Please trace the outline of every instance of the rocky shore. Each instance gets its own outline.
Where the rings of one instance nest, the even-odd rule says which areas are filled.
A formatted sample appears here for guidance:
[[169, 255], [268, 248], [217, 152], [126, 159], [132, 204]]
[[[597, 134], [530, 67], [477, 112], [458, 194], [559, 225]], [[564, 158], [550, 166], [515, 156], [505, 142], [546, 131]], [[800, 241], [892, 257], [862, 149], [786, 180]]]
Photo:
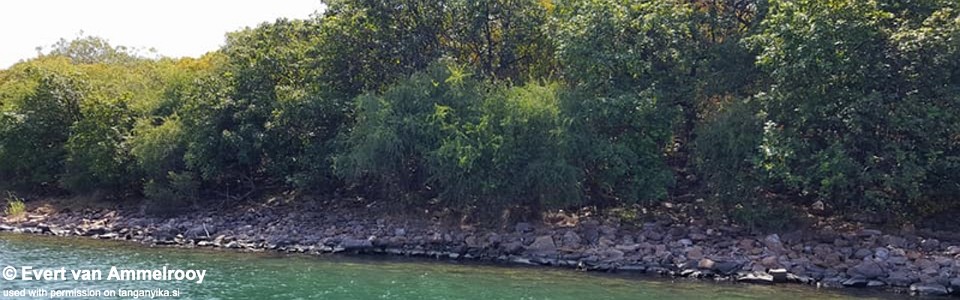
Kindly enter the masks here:
[[871, 288], [918, 295], [960, 295], [960, 244], [923, 236], [910, 230], [888, 233], [873, 229], [838, 230], [826, 226], [820, 229], [756, 235], [738, 227], [694, 225], [666, 220], [632, 225], [614, 219], [586, 219], [569, 226], [520, 223], [503, 230], [480, 229], [467, 226], [443, 226], [438, 223], [417, 220], [368, 217], [342, 210], [313, 212], [298, 209], [273, 207], [231, 212], [196, 212], [172, 218], [159, 218], [113, 210], [90, 210], [50, 213], [29, 213], [21, 221], [0, 221], [0, 231], [61, 236], [81, 236], [100, 239], [132, 241], [148, 245], [223, 248], [250, 251], [279, 251], [320, 255], [331, 253], [395, 255], [559, 267], [590, 271], [658, 274], [666, 276], [765, 284], [795, 283], [830, 288]]

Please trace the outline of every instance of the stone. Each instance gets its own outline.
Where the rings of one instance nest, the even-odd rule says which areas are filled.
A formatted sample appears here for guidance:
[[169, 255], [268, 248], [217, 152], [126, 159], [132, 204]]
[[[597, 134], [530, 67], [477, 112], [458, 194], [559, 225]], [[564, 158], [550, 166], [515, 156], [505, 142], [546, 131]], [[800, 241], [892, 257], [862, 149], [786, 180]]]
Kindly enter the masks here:
[[954, 256], [960, 254], [960, 246], [950, 246], [948, 247], [947, 247], [945, 252], [943, 253], [946, 255], [950, 256]]
[[535, 229], [534, 228], [530, 223], [524, 222], [520, 222], [515, 225], [515, 231], [518, 233], [524, 233], [531, 232]]
[[703, 251], [704, 251], [702, 247], [698, 246], [695, 246], [690, 248], [687, 252], [687, 258], [696, 260], [704, 257]]
[[883, 279], [886, 283], [892, 286], [902, 287], [906, 287], [920, 280], [917, 277], [910, 274], [905, 271], [895, 271], [891, 272], [887, 278]]
[[909, 289], [911, 293], [916, 295], [933, 296], [941, 296], [949, 294], [949, 293], [946, 287], [940, 284], [932, 283], [917, 283], [910, 285]]
[[785, 250], [778, 234], [771, 234], [763, 239], [763, 243], [766, 248], [776, 253], [781, 253], [785, 251]]
[[352, 251], [363, 250], [368, 249], [373, 247], [372, 242], [368, 239], [364, 239], [348, 238], [340, 241], [340, 247], [347, 251]]
[[853, 277], [859, 276], [868, 279], [874, 279], [882, 277], [886, 274], [882, 267], [876, 262], [870, 260], [866, 260], [847, 270], [847, 274]]
[[689, 235], [689, 239], [693, 241], [702, 241], [707, 239], [707, 236], [703, 234], [699, 233], [692, 233], [690, 234]]
[[953, 291], [955, 293], [960, 292], [960, 277], [958, 277], [950, 280], [950, 287]]
[[565, 247], [572, 247], [570, 248], [579, 247], [580, 245], [582, 240], [581, 240], [580, 236], [573, 231], [572, 230], [568, 230], [564, 235], [562, 238], [562, 245]]
[[788, 272], [787, 270], [782, 268], [777, 268], [779, 269], [771, 269], [766, 272], [772, 276], [773, 276], [773, 281], [776, 283], [782, 283], [787, 282]]
[[740, 270], [743, 264], [738, 262], [732, 261], [718, 261], [714, 263], [713, 270], [720, 274], [727, 275], [732, 274]]
[[681, 239], [677, 242], [680, 244], [685, 247], [688, 247], [693, 245], [693, 241], [689, 239]]
[[863, 287], [867, 286], [870, 280], [867, 279], [863, 277], [858, 276], [854, 276], [856, 277], [850, 278], [842, 282], [842, 285], [846, 287]]
[[940, 245], [940, 241], [936, 239], [925, 239], [920, 242], [920, 247], [925, 250], [928, 251], [934, 251], [938, 249]]
[[869, 249], [862, 248], [853, 253], [853, 257], [854, 259], [861, 260], [866, 257], [870, 256], [874, 254], [874, 252]]
[[884, 261], [882, 260], [887, 260], [890, 256], [890, 250], [884, 247], [878, 247], [874, 250], [873, 254], [875, 258]]
[[779, 262], [778, 261], [778, 257], [776, 256], [767, 256], [762, 259], [761, 262], [762, 265], [767, 268], [780, 268], [781, 266]]
[[774, 277], [769, 274], [757, 272], [752, 272], [738, 276], [736, 280], [739, 282], [753, 283], [764, 284], [774, 283]]
[[533, 243], [526, 247], [526, 250], [531, 253], [538, 254], [547, 255], [556, 253], [557, 248], [553, 240], [552, 236], [548, 235], [544, 235], [536, 238]]
[[697, 267], [700, 269], [713, 270], [716, 265], [716, 263], [712, 260], [707, 258], [703, 258], [698, 261], [698, 263]]

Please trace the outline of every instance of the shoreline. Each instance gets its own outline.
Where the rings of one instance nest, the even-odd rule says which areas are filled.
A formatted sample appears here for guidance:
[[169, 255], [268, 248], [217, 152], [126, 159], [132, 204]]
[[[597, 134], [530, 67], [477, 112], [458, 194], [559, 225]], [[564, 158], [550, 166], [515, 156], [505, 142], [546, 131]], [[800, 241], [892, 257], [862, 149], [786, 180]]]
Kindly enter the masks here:
[[272, 207], [263, 211], [218, 211], [196, 212], [169, 218], [147, 217], [116, 210], [90, 210], [41, 214], [30, 213], [20, 222], [0, 221], [0, 231], [55, 236], [76, 236], [107, 240], [129, 241], [145, 245], [190, 248], [217, 248], [256, 252], [298, 253], [316, 255], [332, 253], [400, 256], [470, 261], [508, 265], [524, 265], [631, 274], [648, 274], [669, 278], [685, 278], [758, 284], [801, 284], [827, 288], [861, 288], [894, 293], [919, 295], [960, 296], [960, 244], [907, 234], [894, 235], [871, 229], [839, 231], [828, 228], [811, 231], [797, 231], [756, 236], [736, 227], [722, 226], [715, 228], [661, 221], [634, 226], [614, 220], [584, 220], [573, 226], [555, 226], [520, 222], [503, 231], [442, 225], [419, 220], [360, 217], [353, 215], [350, 209], [336, 209], [332, 211], [305, 211], [291, 207]]

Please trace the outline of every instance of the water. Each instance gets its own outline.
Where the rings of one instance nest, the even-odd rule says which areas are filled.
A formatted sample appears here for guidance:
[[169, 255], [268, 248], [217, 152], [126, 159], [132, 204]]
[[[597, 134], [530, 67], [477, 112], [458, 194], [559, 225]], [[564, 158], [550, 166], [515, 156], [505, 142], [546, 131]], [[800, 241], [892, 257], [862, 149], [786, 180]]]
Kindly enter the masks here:
[[768, 286], [680, 281], [672, 282], [654, 278], [601, 275], [546, 268], [524, 268], [385, 258], [357, 258], [331, 255], [322, 257], [292, 255], [241, 253], [212, 250], [161, 248], [152, 248], [126, 243], [74, 238], [57, 238], [10, 234], [0, 234], [0, 268], [7, 266], [32, 266], [36, 268], [101, 269], [105, 279], [111, 266], [123, 269], [158, 269], [164, 266], [173, 269], [207, 269], [203, 283], [167, 281], [75, 281], [67, 270], [67, 281], [8, 281], [0, 279], [0, 290], [43, 289], [48, 291], [69, 289], [100, 290], [137, 290], [160, 289], [181, 292], [179, 299], [589, 299], [820, 299], [849, 299], [866, 296], [874, 298], [878, 295], [856, 295], [793, 285]]

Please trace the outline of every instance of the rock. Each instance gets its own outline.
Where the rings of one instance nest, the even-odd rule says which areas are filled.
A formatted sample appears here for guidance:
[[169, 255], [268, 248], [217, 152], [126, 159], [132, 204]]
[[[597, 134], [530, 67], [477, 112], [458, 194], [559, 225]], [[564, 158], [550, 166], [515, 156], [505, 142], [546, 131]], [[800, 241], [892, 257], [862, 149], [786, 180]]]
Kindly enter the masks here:
[[643, 236], [647, 239], [645, 240], [654, 241], [660, 241], [663, 239], [663, 235], [661, 233], [654, 231], [650, 230], [652, 231], [644, 231]]
[[515, 231], [518, 233], [524, 233], [531, 232], [535, 229], [534, 228], [530, 223], [524, 222], [520, 222], [515, 225]]
[[869, 287], [873, 288], [874, 287], [881, 287], [886, 285], [883, 281], [875, 280], [870, 280], [867, 284], [866, 286]]
[[874, 254], [874, 252], [868, 249], [862, 248], [853, 253], [853, 257], [854, 259], [861, 260], [866, 257], [870, 256]]
[[720, 274], [729, 275], [734, 273], [741, 269], [743, 264], [738, 262], [732, 261], [719, 261], [714, 263], [713, 270]]
[[774, 277], [769, 274], [757, 272], [749, 273], [738, 276], [736, 280], [739, 282], [766, 284], [774, 283]]
[[920, 280], [917, 277], [910, 274], [905, 271], [895, 271], [891, 272], [887, 278], [883, 279], [886, 283], [892, 286], [902, 287], [906, 287]]
[[787, 282], [787, 278], [788, 272], [786, 269], [780, 268], [778, 269], [771, 269], [766, 272], [772, 276], [773, 276], [773, 281], [777, 283], [780, 283]]
[[867, 237], [878, 236], [882, 235], [882, 232], [878, 230], [872, 229], [861, 229], [857, 234], [858, 237]]
[[883, 261], [887, 260], [890, 256], [890, 250], [884, 247], [878, 247], [874, 250], [874, 254], [873, 254], [875, 258]]
[[882, 267], [876, 262], [869, 260], [862, 262], [855, 266], [847, 270], [847, 274], [853, 277], [862, 277], [866, 279], [874, 279], [882, 277], [886, 274]]
[[609, 249], [609, 248], [604, 250], [599, 253], [602, 258], [605, 262], [617, 262], [623, 258], [625, 254], [621, 251], [614, 249]]
[[705, 234], [697, 233], [692, 233], [690, 234], [689, 235], [689, 239], [693, 241], [702, 241], [707, 239], [707, 237]]
[[687, 252], [687, 258], [696, 260], [699, 259], [703, 258], [703, 248], [699, 246], [695, 246], [690, 248]]
[[920, 247], [925, 250], [928, 251], [934, 251], [938, 249], [940, 245], [940, 241], [936, 239], [924, 239], [924, 240], [920, 242]]
[[516, 254], [520, 252], [523, 248], [523, 245], [518, 241], [510, 241], [512, 242], [501, 243], [500, 245], [505, 255], [506, 254]]
[[406, 229], [404, 228], [395, 228], [394, 231], [394, 235], [397, 236], [405, 236], [406, 234]]
[[946, 287], [942, 285], [934, 283], [916, 283], [911, 285], [910, 285], [909, 289], [912, 294], [920, 295], [939, 296], [947, 295], [949, 293]]
[[531, 253], [545, 255], [553, 254], [557, 252], [557, 248], [553, 240], [552, 236], [548, 235], [544, 235], [536, 238], [532, 244], [526, 247], [526, 250]]
[[949, 246], [944, 253], [946, 255], [950, 256], [954, 256], [960, 254], [960, 246]]
[[781, 253], [785, 251], [785, 250], [778, 234], [771, 234], [764, 238], [762, 242], [766, 248], [776, 253]]
[[356, 251], [369, 249], [373, 247], [372, 242], [368, 239], [364, 239], [348, 238], [341, 241], [339, 246], [345, 250], [343, 251]]
[[716, 264], [713, 260], [706, 258], [704, 258], [699, 260], [697, 267], [700, 269], [713, 270], [716, 265]]
[[767, 256], [762, 259], [761, 262], [762, 265], [767, 268], [780, 268], [781, 266], [779, 262], [778, 261], [778, 257], [776, 256]]
[[102, 235], [108, 232], [108, 229], [102, 226], [95, 226], [93, 227], [88, 228], [81, 234], [84, 236], [89, 236]]
[[846, 280], [842, 282], [842, 285], [846, 287], [866, 287], [870, 281], [870, 280], [867, 279], [863, 277], [857, 276], [854, 277]]
[[575, 248], [580, 246], [582, 240], [581, 240], [580, 236], [573, 231], [572, 230], [568, 230], [564, 235], [562, 238], [562, 245], [565, 247]]
[[951, 280], [950, 281], [950, 287], [954, 293], [960, 293], [960, 277], [956, 278], [954, 278]]
[[680, 243], [682, 246], [687, 247], [691, 246], [693, 245], [693, 241], [689, 239], [681, 239], [677, 242]]

